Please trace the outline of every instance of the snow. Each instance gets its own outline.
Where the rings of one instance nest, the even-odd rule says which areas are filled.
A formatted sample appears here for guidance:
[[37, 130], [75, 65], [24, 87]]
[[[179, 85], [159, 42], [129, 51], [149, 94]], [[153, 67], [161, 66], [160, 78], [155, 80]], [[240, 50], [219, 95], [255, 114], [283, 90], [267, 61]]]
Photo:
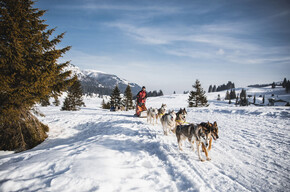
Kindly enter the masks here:
[[90, 69], [86, 69], [81, 71], [86, 75], [90, 77], [96, 78], [100, 75], [98, 74], [105, 74], [106, 76], [107, 73], [100, 71]]
[[[238, 107], [233, 104], [229, 105], [226, 101], [215, 101], [219, 93], [223, 99], [225, 92], [207, 94], [210, 106], [199, 108], [188, 108], [187, 122], [198, 123], [208, 121], [217, 121], [219, 128], [219, 139], [213, 142], [213, 147], [209, 154], [211, 161], [202, 162], [198, 160], [197, 152], [190, 149], [188, 143], [184, 142], [183, 153], [178, 150], [176, 138], [173, 134], [164, 137], [160, 123], [155, 126], [147, 124], [146, 119], [133, 117], [134, 111], [122, 112], [111, 112], [100, 108], [102, 99], [85, 97], [86, 106], [79, 111], [60, 111], [60, 107], [38, 107], [47, 117], [38, 117], [50, 127], [49, 137], [41, 144], [30, 150], [19, 153], [0, 152], [0, 191], [141, 191], [287, 191], [290, 187], [289, 171], [290, 123], [290, 108], [282, 106], [260, 107], [254, 106]], [[147, 99], [147, 106], [160, 107], [162, 103], [166, 103], [168, 109], [177, 110], [188, 106], [186, 102], [188, 95], [177, 94]], [[271, 95], [274, 90], [248, 88], [247, 93], [252, 92]], [[286, 93], [282, 98], [290, 100]]]

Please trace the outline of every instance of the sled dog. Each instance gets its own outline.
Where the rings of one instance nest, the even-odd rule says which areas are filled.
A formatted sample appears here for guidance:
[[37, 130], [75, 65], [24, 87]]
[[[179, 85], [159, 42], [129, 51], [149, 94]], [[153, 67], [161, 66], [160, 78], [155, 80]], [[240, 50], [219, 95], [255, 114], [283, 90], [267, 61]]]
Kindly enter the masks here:
[[176, 121], [176, 114], [173, 109], [172, 111], [170, 111], [161, 117], [161, 123], [163, 128], [164, 134], [164, 135], [168, 135], [169, 131], [175, 129], [176, 124], [175, 119]]
[[176, 121], [177, 125], [181, 125], [185, 123], [186, 119], [187, 112], [185, 108], [184, 109], [180, 108], [180, 109], [176, 114], [177, 118], [176, 116]]
[[159, 118], [161, 122], [161, 117], [166, 113], [167, 105], [166, 104], [162, 104], [161, 106], [162, 107], [158, 109], [157, 120]]
[[156, 125], [157, 123], [157, 118], [158, 110], [155, 108], [150, 107], [147, 111], [147, 122], [154, 125], [156, 121]]
[[219, 138], [218, 133], [218, 126], [216, 120], [213, 124], [208, 122], [206, 123], [204, 122], [199, 124], [205, 128], [203, 129], [209, 129], [211, 131], [211, 135], [208, 148], [207, 150], [210, 151], [212, 147], [212, 139], [216, 140], [217, 139]]
[[199, 124], [189, 124], [187, 125], [178, 125], [176, 129], [176, 135], [179, 148], [182, 151], [181, 145], [182, 147], [182, 142], [187, 139], [190, 143], [192, 149], [194, 152], [194, 141], [196, 144], [197, 150], [199, 159], [202, 161], [206, 161], [201, 157], [200, 150], [200, 145], [205, 152], [206, 160], [211, 160], [208, 155], [208, 153], [206, 147], [208, 146], [211, 135], [211, 134], [210, 130], [206, 129], [204, 129], [204, 127]]
[[[182, 124], [186, 123], [186, 118], [187, 112], [185, 108], [184, 109], [180, 108], [180, 109], [176, 114], [176, 125], [177, 126], [180, 125], [184, 125]], [[174, 130], [173, 128], [173, 130], [174, 135], [176, 131], [176, 127], [175, 128]]]

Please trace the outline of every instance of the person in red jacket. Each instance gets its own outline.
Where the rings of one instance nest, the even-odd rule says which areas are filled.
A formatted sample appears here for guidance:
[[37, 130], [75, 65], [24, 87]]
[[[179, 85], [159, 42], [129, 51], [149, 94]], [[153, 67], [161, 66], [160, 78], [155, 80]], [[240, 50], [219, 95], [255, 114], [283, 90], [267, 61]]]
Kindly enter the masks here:
[[147, 94], [145, 86], [143, 86], [141, 91], [138, 92], [137, 97], [136, 113], [136, 116], [140, 116], [140, 114], [142, 111], [146, 111], [147, 109], [145, 105], [147, 96]]

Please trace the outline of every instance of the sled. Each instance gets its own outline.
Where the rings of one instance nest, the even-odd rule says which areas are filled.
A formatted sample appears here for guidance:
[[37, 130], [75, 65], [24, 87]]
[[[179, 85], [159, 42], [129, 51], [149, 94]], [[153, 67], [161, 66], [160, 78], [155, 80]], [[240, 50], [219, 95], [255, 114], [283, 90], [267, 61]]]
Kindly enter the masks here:
[[142, 118], [146, 118], [147, 116], [147, 111], [144, 111], [140, 112], [140, 113], [139, 117]]
[[145, 104], [141, 105], [137, 105], [136, 108], [136, 112], [135, 116], [142, 118], [146, 118], [147, 116], [147, 109], [145, 105]]

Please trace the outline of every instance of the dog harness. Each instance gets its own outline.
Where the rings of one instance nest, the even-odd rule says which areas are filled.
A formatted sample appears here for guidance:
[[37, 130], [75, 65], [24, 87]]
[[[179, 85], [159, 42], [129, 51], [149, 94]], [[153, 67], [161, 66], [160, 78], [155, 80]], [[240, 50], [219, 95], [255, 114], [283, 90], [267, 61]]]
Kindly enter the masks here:
[[176, 122], [182, 124], [180, 125], [185, 124], [191, 124], [187, 122], [182, 120], [176, 120]]

